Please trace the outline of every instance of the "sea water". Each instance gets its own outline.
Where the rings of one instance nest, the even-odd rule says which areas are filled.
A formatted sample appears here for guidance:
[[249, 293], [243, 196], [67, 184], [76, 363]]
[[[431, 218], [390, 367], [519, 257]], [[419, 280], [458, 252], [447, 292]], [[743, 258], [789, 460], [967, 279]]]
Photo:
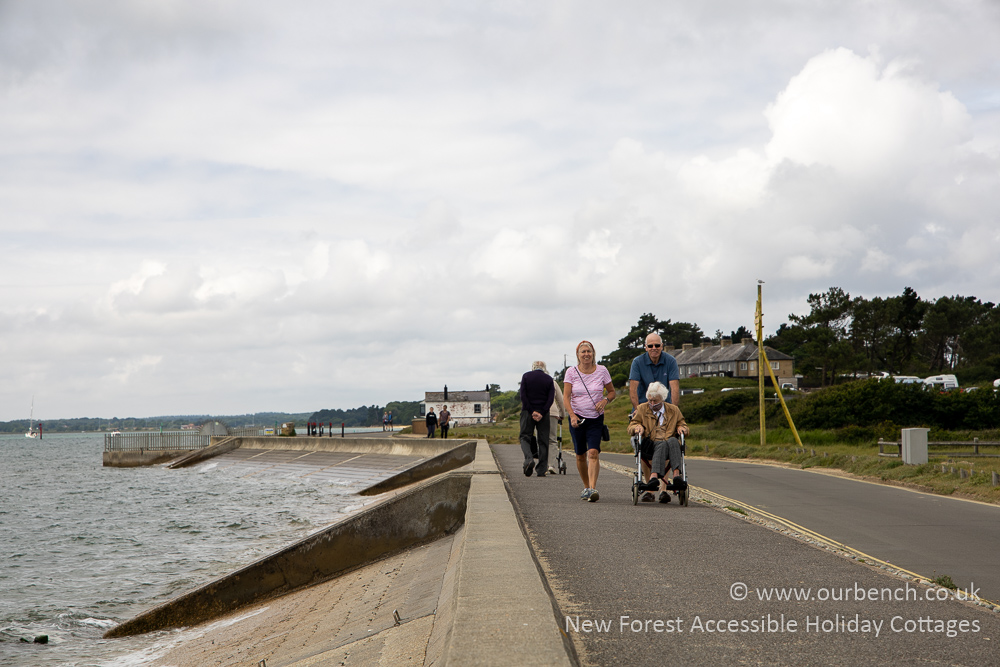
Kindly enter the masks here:
[[[106, 665], [140, 649], [150, 638], [101, 640], [105, 630], [155, 605], [270, 553], [357, 510], [363, 503], [352, 484], [257, 476], [248, 479], [209, 465], [170, 471], [164, 467], [108, 468], [102, 466], [103, 437], [98, 435], [47, 435], [40, 441], [17, 436], [0, 436], [0, 665]], [[32, 642], [39, 635], [48, 635], [47, 645]]]

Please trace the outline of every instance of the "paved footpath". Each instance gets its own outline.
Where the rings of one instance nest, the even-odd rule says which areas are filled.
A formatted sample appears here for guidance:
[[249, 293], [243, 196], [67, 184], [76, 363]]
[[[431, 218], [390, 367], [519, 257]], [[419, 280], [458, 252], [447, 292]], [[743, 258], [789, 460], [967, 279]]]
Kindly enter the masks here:
[[[714, 508], [693, 501], [688, 507], [642, 503], [632, 506], [629, 477], [604, 468], [599, 479], [600, 502], [581, 502], [582, 485], [570, 455], [568, 475], [526, 478], [522, 472], [522, 456], [517, 445], [493, 445], [493, 450], [506, 480], [512, 500], [555, 598], [561, 628], [568, 633], [583, 665], [756, 665], [905, 664], [990, 665], [1000, 663], [1000, 614], [967, 603], [924, 600], [928, 588], [803, 543]], [[808, 590], [804, 600], [758, 599], [773, 587]]]

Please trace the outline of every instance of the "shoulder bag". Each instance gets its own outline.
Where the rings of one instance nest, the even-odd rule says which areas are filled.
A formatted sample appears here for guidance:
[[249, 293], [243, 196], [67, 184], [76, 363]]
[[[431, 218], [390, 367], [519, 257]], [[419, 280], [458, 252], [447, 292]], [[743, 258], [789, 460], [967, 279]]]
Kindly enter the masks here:
[[[597, 409], [596, 403], [591, 395], [587, 386], [580, 372], [576, 366], [575, 369], [584, 387], [587, 392], [588, 396], [594, 405], [596, 411]], [[610, 433], [607, 424], [602, 424], [602, 441], [610, 441]]]

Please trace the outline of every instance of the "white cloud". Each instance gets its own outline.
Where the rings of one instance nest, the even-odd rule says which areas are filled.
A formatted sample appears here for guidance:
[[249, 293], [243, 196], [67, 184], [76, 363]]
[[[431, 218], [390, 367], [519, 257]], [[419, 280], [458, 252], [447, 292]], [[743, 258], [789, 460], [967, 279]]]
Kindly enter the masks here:
[[0, 270], [0, 352], [7, 361], [0, 419], [22, 418], [24, 397], [34, 393], [47, 416], [306, 410], [417, 397], [431, 387], [513, 386], [532, 358], [554, 365], [583, 337], [608, 352], [643, 311], [724, 331], [751, 325], [757, 278], [766, 280], [767, 325], [775, 329], [789, 312], [804, 312], [805, 295], [837, 284], [855, 295], [897, 294], [908, 284], [925, 296], [962, 293], [1000, 302], [995, 212], [1000, 206], [1000, 119], [995, 91], [999, 15], [992, 3], [971, 1], [960, 12], [899, 1], [795, 7], [781, 1], [697, 6], [683, 3], [457, 6], [437, 2], [409, 7], [387, 0], [359, 5], [347, 14], [329, 3], [304, 2], [291, 9], [261, 2], [143, 3], [91, 0], [67, 6], [45, 2], [0, 3], [0, 241], [7, 252]]

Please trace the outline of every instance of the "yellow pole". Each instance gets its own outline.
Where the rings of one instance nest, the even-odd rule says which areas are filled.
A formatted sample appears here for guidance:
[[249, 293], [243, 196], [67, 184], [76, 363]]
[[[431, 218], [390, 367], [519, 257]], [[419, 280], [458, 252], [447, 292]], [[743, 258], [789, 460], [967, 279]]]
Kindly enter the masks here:
[[762, 340], [762, 287], [763, 281], [758, 280], [758, 296], [756, 305], [755, 324], [758, 343], [758, 355], [757, 366], [759, 393], [759, 412], [760, 434], [760, 444], [763, 448], [766, 444], [766, 434], [765, 411], [763, 370], [764, 354]]
[[791, 416], [779, 387], [778, 383], [767, 359], [766, 354], [762, 348], [761, 352], [767, 365], [768, 371], [776, 390], [776, 394], [780, 402], [785, 415], [796, 442], [799, 447], [802, 447], [802, 444]]

